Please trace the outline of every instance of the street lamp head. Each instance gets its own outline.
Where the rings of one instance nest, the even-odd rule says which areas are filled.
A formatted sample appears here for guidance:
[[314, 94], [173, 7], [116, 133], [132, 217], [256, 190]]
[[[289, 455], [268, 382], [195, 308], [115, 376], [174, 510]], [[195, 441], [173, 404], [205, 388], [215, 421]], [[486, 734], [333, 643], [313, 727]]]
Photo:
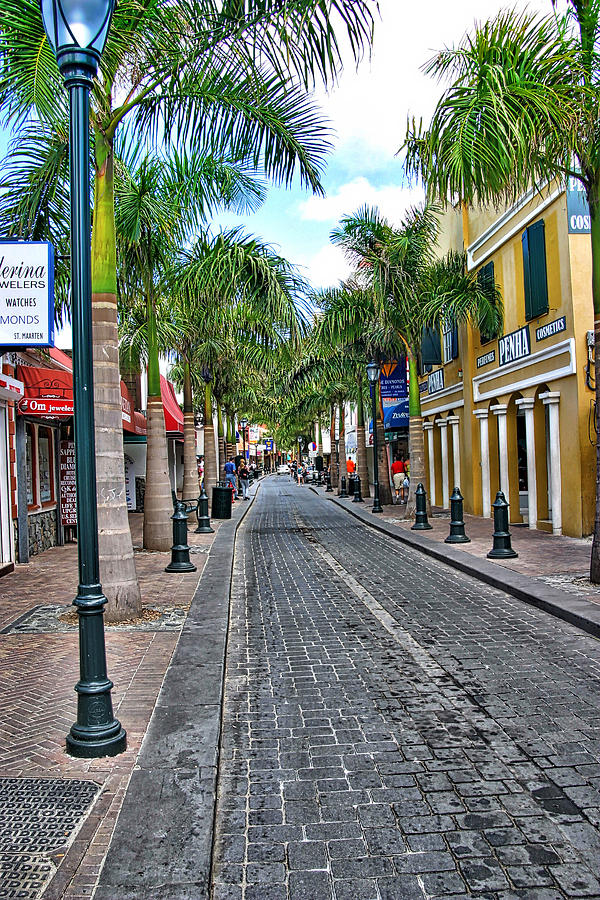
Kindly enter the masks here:
[[380, 372], [380, 368], [378, 363], [373, 359], [366, 367], [368, 379], [371, 384], [375, 384], [379, 378]]
[[246, 419], [245, 417], [240, 420], [240, 425], [242, 429], [245, 429], [247, 427], [248, 423], [247, 417]]
[[96, 73], [99, 61], [104, 48], [116, 0], [40, 0], [41, 13], [48, 40], [56, 56], [59, 68], [67, 84], [79, 82], [90, 83]]
[[300, 434], [297, 438], [298, 443], [300, 444], [302, 441], [302, 437]]

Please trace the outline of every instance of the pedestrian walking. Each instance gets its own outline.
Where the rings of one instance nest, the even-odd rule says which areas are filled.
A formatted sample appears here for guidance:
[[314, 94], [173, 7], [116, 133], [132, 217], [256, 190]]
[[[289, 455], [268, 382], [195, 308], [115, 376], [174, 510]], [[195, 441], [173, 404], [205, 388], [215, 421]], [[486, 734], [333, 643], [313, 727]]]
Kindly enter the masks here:
[[229, 461], [225, 465], [225, 474], [226, 482], [232, 487], [234, 494], [233, 499], [236, 500], [238, 495], [237, 489], [236, 478], [236, 468], [233, 459], [229, 459]]
[[350, 474], [354, 474], [356, 469], [356, 466], [354, 462], [351, 457], [348, 457], [346, 465], [347, 473]]
[[238, 471], [238, 475], [240, 483], [242, 489], [243, 499], [245, 501], [249, 499], [248, 493], [249, 489], [249, 470], [245, 462], [243, 460]]
[[404, 502], [404, 486], [405, 472], [406, 472], [404, 460], [400, 456], [396, 456], [396, 458], [392, 465], [391, 470], [395, 493], [395, 499], [397, 504], [402, 493], [402, 502]]

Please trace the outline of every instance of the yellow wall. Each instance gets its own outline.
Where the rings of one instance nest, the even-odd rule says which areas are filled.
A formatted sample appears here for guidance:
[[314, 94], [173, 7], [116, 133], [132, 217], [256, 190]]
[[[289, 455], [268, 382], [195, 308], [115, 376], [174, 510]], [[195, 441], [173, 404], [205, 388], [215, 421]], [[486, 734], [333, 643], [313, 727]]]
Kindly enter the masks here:
[[[590, 409], [595, 396], [585, 383], [585, 368], [587, 360], [586, 332], [593, 327], [591, 288], [591, 256], [589, 235], [568, 235], [565, 192], [562, 192], [542, 209], [554, 186], [544, 195], [536, 194], [505, 218], [498, 230], [472, 250], [472, 246], [507, 209], [469, 209], [453, 208], [445, 213], [442, 221], [443, 235], [439, 243], [440, 253], [469, 246], [471, 262], [476, 268], [492, 260], [504, 303], [504, 335], [529, 324], [531, 355], [571, 338], [575, 342], [576, 373], [553, 380], [550, 372], [568, 361], [567, 353], [508, 371], [498, 370], [498, 341], [494, 340], [482, 345], [478, 330], [465, 326], [460, 328], [459, 359], [444, 366], [445, 387], [459, 383], [459, 371], [463, 372], [464, 396], [457, 394], [439, 399], [440, 405], [464, 398], [464, 408], [452, 410], [460, 415], [462, 493], [467, 511], [482, 514], [479, 423], [472, 410], [488, 408], [494, 401], [488, 398], [474, 404], [472, 378], [485, 373], [498, 371], [498, 377], [484, 386], [486, 391], [493, 390], [495, 402], [508, 404], [509, 479], [511, 495], [511, 522], [519, 521], [516, 445], [516, 397], [534, 397], [538, 509], [538, 520], [548, 516], [545, 410], [538, 396], [546, 390], [560, 392], [559, 416], [560, 428], [563, 533], [575, 536], [590, 533], [593, 526], [595, 483], [595, 448], [589, 434]], [[526, 323], [521, 235], [525, 228], [540, 219], [545, 221], [545, 230], [549, 312]], [[493, 502], [499, 479], [496, 417], [491, 412], [488, 419], [490, 450], [490, 494]], [[541, 341], [536, 341], [535, 329], [563, 316], [566, 321], [566, 330]], [[476, 369], [476, 358], [491, 350], [495, 350], [495, 361]], [[434, 422], [436, 402], [422, 405], [425, 419]], [[436, 459], [436, 493], [439, 503], [442, 491], [440, 462]], [[514, 385], [532, 377], [538, 378], [540, 382], [515, 391]], [[439, 453], [439, 428], [435, 426], [436, 458]], [[450, 453], [449, 478], [453, 481]], [[449, 426], [448, 439], [451, 448], [451, 430]]]

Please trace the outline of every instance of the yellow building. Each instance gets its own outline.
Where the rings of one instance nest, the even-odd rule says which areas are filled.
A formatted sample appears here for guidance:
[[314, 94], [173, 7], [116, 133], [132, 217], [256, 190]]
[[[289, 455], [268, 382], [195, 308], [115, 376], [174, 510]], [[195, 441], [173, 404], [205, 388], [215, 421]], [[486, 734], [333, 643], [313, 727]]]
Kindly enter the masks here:
[[459, 329], [457, 346], [450, 329], [441, 335], [439, 365], [432, 365], [420, 381], [429, 493], [433, 505], [448, 507], [453, 486], [459, 485], [465, 500], [465, 511], [488, 517], [497, 491], [502, 489], [510, 506], [510, 522], [578, 537], [592, 532], [595, 489], [595, 457], [593, 348], [590, 344], [593, 322], [590, 238], [584, 211], [576, 210], [577, 195], [558, 186], [541, 194], [532, 190], [507, 209], [452, 209], [444, 218], [441, 250], [466, 248], [469, 269], [478, 271], [482, 278], [493, 277], [501, 290], [504, 307], [504, 334], [494, 340], [465, 325]]

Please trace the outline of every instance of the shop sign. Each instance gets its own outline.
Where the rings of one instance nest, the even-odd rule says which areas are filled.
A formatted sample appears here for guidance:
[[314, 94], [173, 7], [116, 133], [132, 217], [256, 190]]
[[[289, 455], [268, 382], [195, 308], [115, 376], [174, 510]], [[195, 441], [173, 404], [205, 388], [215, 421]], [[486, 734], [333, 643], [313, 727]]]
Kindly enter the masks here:
[[406, 358], [399, 359], [382, 364], [380, 379], [380, 388], [384, 419], [384, 427], [388, 429], [402, 428], [409, 425], [409, 410]]
[[60, 489], [61, 521], [63, 526], [72, 526], [77, 525], [76, 492], [75, 463], [75, 445], [73, 441], [60, 441]]
[[489, 351], [476, 359], [476, 368], [480, 368], [490, 363], [495, 361], [495, 348], [494, 350]]
[[567, 203], [568, 233], [575, 234], [589, 234], [591, 231], [591, 220], [589, 206], [583, 185], [578, 179], [571, 176], [567, 181], [566, 199]]
[[554, 321], [541, 326], [536, 329], [536, 341], [540, 341], [566, 330], [566, 317], [563, 316]]
[[273, 439], [269, 438], [265, 438], [265, 451], [269, 453], [273, 451], [274, 445]]
[[54, 346], [54, 270], [53, 247], [49, 242], [0, 242], [0, 346], [11, 347]]
[[434, 394], [444, 389], [444, 370], [440, 368], [429, 375], [427, 383], [428, 393], [430, 395]]
[[529, 329], [528, 325], [523, 327], [498, 339], [498, 363], [499, 367], [530, 355], [531, 351]]
[[24, 397], [19, 401], [18, 406], [19, 412], [24, 415], [46, 417], [52, 418], [59, 417], [71, 417], [74, 412], [73, 399], [55, 399], [51, 398], [35, 399]]
[[427, 381], [424, 381], [419, 383], [419, 393], [423, 393], [427, 392], [428, 385]]
[[259, 428], [255, 426], [250, 426], [248, 430], [248, 442], [254, 444], [258, 443], [259, 437]]

